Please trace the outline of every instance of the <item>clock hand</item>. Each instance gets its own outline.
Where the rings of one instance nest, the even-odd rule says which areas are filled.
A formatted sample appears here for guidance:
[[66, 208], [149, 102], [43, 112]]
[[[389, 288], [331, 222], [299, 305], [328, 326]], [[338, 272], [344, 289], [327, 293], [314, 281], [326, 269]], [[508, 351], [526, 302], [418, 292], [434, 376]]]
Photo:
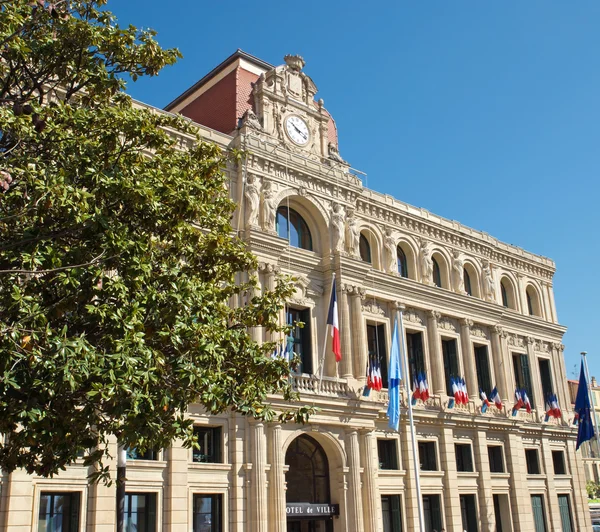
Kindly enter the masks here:
[[296, 125], [292, 123], [292, 125], [296, 130], [302, 137], [305, 141], [307, 138], [307, 137]]

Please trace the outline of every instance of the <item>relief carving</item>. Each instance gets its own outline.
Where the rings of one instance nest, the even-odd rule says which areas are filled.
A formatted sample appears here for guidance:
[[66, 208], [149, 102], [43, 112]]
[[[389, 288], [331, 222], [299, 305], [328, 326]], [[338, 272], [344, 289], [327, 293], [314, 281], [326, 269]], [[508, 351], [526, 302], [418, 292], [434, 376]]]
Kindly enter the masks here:
[[445, 330], [455, 332], [457, 330], [453, 320], [449, 318], [445, 317], [444, 317], [439, 320], [438, 325], [439, 328]]
[[407, 308], [403, 316], [406, 321], [420, 325], [423, 325], [424, 322], [419, 312], [413, 308]]
[[371, 301], [366, 303], [362, 305], [362, 308], [363, 312], [364, 312], [376, 315], [383, 316], [385, 315], [385, 310], [375, 301], [371, 300]]

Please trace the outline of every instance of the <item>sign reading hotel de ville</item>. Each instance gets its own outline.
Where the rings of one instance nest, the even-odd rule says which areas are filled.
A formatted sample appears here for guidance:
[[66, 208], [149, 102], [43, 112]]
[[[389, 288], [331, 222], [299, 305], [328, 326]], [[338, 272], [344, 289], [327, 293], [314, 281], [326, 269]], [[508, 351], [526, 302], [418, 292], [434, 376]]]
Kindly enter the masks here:
[[286, 503], [286, 513], [288, 517], [316, 517], [339, 516], [339, 504], [327, 504], [323, 503], [319, 504], [303, 503]]

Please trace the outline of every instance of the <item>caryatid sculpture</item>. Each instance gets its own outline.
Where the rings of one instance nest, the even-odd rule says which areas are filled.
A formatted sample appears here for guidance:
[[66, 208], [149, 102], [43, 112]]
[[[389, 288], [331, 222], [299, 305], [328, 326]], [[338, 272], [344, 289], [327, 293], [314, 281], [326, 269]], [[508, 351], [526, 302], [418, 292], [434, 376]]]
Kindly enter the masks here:
[[386, 227], [384, 241], [384, 246], [387, 253], [387, 271], [390, 273], [398, 273], [397, 252], [396, 241], [392, 234], [392, 230]]
[[354, 209], [348, 209], [348, 213], [346, 233], [346, 237], [347, 247], [349, 255], [355, 257], [359, 255], [360, 231]]
[[488, 260], [484, 259], [482, 262], [483, 275], [483, 279], [484, 295], [486, 301], [495, 301], [496, 297], [496, 290], [494, 280], [492, 275], [491, 266]]
[[457, 250], [453, 250], [453, 262], [452, 266], [453, 270], [453, 282], [456, 293], [465, 294], [464, 273], [464, 262], [460, 255], [460, 252]]
[[422, 239], [420, 248], [421, 252], [421, 271], [424, 284], [433, 284], [433, 263], [431, 247], [427, 241], [423, 240]]
[[271, 181], [265, 181], [263, 187], [263, 229], [271, 232], [275, 231], [275, 222], [277, 206], [275, 195]]
[[345, 232], [345, 216], [343, 208], [340, 204], [334, 203], [331, 223], [332, 223], [333, 242], [333, 246], [332, 248], [334, 252], [341, 252], [344, 250]]
[[248, 174], [244, 194], [246, 202], [245, 217], [246, 228], [254, 227], [258, 225], [258, 219], [260, 204], [260, 187], [257, 178], [252, 174]]

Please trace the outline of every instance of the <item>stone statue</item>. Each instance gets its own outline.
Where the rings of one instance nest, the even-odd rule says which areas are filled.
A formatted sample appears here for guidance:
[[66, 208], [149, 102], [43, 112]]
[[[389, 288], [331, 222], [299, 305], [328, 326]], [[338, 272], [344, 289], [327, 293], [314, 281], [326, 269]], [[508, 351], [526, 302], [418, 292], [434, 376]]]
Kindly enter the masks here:
[[496, 297], [496, 291], [495, 284], [493, 278], [490, 264], [488, 260], [484, 259], [482, 262], [483, 270], [483, 276], [484, 296], [486, 301], [494, 301]]
[[251, 128], [259, 131], [263, 131], [263, 127], [260, 121], [255, 113], [249, 108], [244, 114], [241, 119], [241, 126], [247, 126]]
[[392, 235], [392, 230], [386, 227], [384, 241], [384, 245], [388, 255], [387, 271], [390, 273], [398, 273], [397, 252], [397, 248], [395, 239]]
[[430, 246], [428, 242], [422, 239], [421, 244], [421, 266], [423, 282], [426, 284], [431, 285], [433, 284], [433, 263], [432, 254]]
[[347, 224], [346, 233], [346, 237], [348, 252], [353, 257], [359, 256], [360, 229], [359, 228], [357, 219], [354, 215], [355, 212], [354, 209], [349, 209], [348, 212]]
[[453, 250], [453, 263], [452, 267], [453, 269], [454, 285], [456, 293], [465, 294], [464, 275], [464, 262], [460, 256], [460, 252], [457, 250]]
[[275, 195], [271, 181], [265, 181], [263, 187], [263, 229], [267, 231], [274, 232], [275, 230], [275, 221], [277, 206]]
[[338, 149], [334, 144], [330, 142], [328, 145], [328, 157], [333, 160], [340, 163], [347, 164], [345, 160], [343, 159], [339, 153]]
[[245, 220], [246, 224], [246, 228], [254, 227], [258, 225], [258, 219], [260, 204], [260, 188], [255, 176], [251, 174], [248, 174], [244, 194], [246, 201]]
[[343, 208], [340, 204], [334, 203], [333, 208], [332, 221], [331, 219], [333, 234], [333, 244], [332, 248], [333, 252], [341, 252], [344, 250], [345, 232], [344, 230], [345, 226], [345, 216]]

